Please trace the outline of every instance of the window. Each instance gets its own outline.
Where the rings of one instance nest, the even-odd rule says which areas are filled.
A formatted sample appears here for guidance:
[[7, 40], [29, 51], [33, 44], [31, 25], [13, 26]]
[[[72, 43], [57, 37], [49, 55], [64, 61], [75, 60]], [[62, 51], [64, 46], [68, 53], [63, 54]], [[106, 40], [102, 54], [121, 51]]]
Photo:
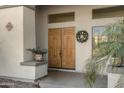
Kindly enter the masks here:
[[63, 13], [57, 14], [52, 14], [48, 15], [48, 23], [52, 23], [65, 22], [74, 21], [75, 14], [73, 13], [75, 12], [71, 12], [67, 13]]
[[104, 18], [118, 17], [123, 17], [124, 15], [124, 7], [122, 4], [121, 6], [117, 6], [105, 8], [97, 9], [93, 9], [92, 13], [93, 17], [93, 19]]
[[[92, 50], [93, 54], [92, 52], [93, 56], [96, 52], [97, 51], [99, 51], [99, 43], [107, 41], [107, 36], [101, 34], [105, 31], [105, 27], [103, 26], [94, 26], [92, 29], [93, 35], [92, 42], [92, 46], [93, 46]], [[96, 46], [97, 46], [97, 47], [96, 48]]]

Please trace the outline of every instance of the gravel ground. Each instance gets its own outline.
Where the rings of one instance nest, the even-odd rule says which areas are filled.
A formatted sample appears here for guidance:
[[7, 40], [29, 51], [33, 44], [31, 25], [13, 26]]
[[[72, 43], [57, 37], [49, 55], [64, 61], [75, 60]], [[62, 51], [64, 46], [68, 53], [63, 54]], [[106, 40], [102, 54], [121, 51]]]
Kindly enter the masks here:
[[9, 79], [0, 78], [0, 88], [39, 88], [38, 84], [33, 83], [31, 82], [27, 82], [17, 81]]

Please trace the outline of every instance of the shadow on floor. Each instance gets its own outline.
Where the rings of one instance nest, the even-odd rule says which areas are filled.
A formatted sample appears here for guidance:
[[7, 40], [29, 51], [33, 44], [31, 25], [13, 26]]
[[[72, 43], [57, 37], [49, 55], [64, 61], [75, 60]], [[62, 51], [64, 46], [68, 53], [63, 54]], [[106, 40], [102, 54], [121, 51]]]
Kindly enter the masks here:
[[[85, 78], [83, 73], [72, 72], [58, 71], [53, 70], [48, 72], [48, 76], [44, 77], [45, 78], [40, 79], [40, 84], [41, 88], [88, 88], [88, 86], [86, 86], [85, 82]], [[96, 88], [107, 88], [107, 76], [99, 76], [97, 81], [96, 82], [94, 86]]]

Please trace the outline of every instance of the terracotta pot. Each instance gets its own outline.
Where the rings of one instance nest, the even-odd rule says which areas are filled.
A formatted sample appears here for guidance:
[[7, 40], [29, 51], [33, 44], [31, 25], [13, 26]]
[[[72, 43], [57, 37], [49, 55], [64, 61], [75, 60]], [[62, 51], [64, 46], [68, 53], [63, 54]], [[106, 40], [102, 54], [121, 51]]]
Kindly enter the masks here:
[[42, 59], [42, 55], [40, 54], [34, 54], [34, 60], [37, 61], [41, 61]]

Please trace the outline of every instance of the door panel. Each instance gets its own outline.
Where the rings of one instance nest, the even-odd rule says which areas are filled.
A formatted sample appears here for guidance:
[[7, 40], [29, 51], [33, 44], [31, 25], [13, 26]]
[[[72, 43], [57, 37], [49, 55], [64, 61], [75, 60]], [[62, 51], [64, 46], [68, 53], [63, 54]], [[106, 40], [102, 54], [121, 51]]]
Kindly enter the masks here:
[[71, 68], [71, 69], [75, 68], [75, 36], [74, 27], [69, 27], [67, 28], [63, 28], [62, 33], [62, 68]]
[[58, 29], [49, 29], [48, 34], [48, 55], [49, 63], [49, 67], [61, 67], [61, 58], [60, 54], [61, 48], [61, 29], [57, 28]]
[[76, 68], [75, 67], [75, 28], [73, 27], [67, 27], [65, 28], [49, 29], [48, 34], [48, 51], [49, 67], [65, 68], [72, 69]]

